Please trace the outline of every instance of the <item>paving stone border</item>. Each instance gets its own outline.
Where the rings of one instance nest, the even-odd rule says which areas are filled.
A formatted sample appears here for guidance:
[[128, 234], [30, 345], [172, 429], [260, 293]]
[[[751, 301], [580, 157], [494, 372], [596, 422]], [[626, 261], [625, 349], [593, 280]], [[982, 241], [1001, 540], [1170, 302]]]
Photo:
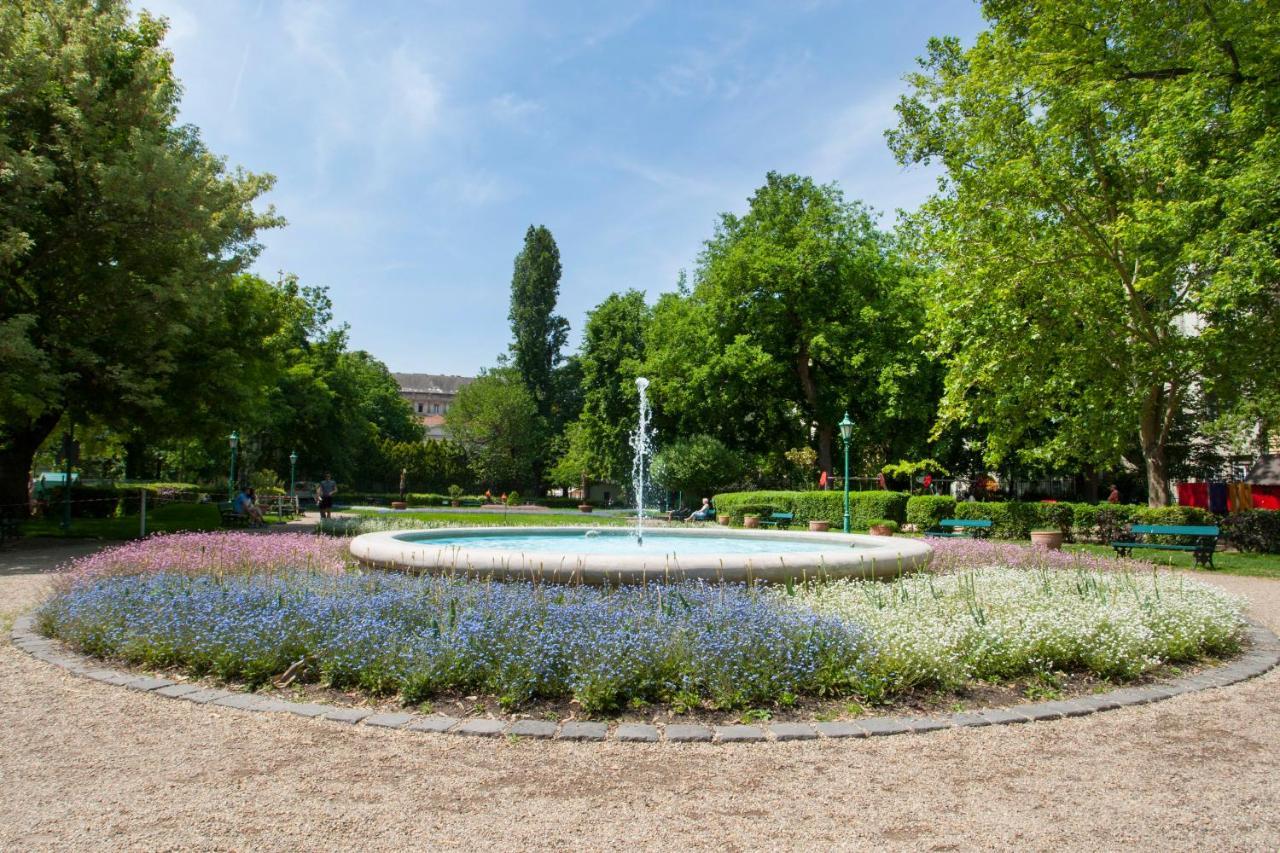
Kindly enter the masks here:
[[171, 699], [256, 713], [285, 713], [347, 725], [477, 737], [539, 738], [567, 741], [653, 743], [722, 743], [830, 740], [931, 732], [943, 729], [1026, 723], [1084, 716], [1127, 706], [1142, 705], [1193, 692], [1224, 687], [1259, 676], [1280, 664], [1280, 637], [1256, 623], [1250, 623], [1247, 650], [1237, 659], [1193, 675], [1158, 684], [1123, 688], [1103, 694], [921, 718], [877, 717], [844, 721], [781, 722], [752, 725], [710, 726], [672, 723], [664, 726], [636, 723], [608, 724], [594, 721], [504, 720], [488, 718], [461, 719], [440, 715], [422, 715], [406, 712], [376, 713], [368, 709], [290, 702], [243, 692], [207, 688], [103, 667], [99, 661], [73, 652], [58, 641], [36, 634], [31, 614], [16, 619], [11, 634], [13, 645], [34, 657], [85, 678]]

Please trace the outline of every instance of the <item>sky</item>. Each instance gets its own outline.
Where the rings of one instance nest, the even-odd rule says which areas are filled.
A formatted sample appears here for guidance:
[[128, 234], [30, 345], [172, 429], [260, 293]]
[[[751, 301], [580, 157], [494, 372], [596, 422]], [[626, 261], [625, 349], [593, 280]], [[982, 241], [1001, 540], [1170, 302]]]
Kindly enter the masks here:
[[882, 212], [882, 226], [892, 227], [896, 209], [914, 209], [933, 189], [936, 177], [929, 169], [896, 165], [882, 135], [894, 122], [893, 106], [931, 35], [957, 35], [967, 42], [982, 28], [977, 8], [967, 0], [756, 2], [422, 2], [418, 0], [136, 0], [135, 6], [169, 18], [168, 45], [184, 88], [181, 120], [199, 126], [207, 146], [234, 166], [277, 176], [269, 202], [290, 224], [264, 233], [255, 272], [274, 280], [281, 270], [330, 289], [337, 320], [349, 324], [351, 347], [370, 351], [395, 371], [472, 375], [494, 363], [510, 342], [507, 312], [513, 261], [529, 225], [547, 225], [559, 245], [563, 270], [558, 311], [570, 321], [575, 349], [587, 312], [613, 291], [641, 289], [650, 301], [675, 288], [680, 270], [692, 270], [722, 211], [742, 212], [769, 170], [809, 175]]

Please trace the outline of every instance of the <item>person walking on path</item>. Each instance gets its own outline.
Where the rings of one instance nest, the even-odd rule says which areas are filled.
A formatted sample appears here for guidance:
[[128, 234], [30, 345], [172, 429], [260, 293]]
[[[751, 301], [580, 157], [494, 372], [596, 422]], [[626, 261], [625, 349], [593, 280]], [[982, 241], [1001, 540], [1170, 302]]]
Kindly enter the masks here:
[[324, 519], [331, 518], [331, 513], [334, 497], [338, 491], [337, 483], [333, 480], [331, 473], [326, 472], [323, 480], [317, 485], [318, 495], [318, 506], [321, 518]]
[[1117, 485], [1113, 484], [1110, 487], [1110, 492], [1107, 501], [1110, 504], [1119, 504], [1121, 501], [1120, 493]]

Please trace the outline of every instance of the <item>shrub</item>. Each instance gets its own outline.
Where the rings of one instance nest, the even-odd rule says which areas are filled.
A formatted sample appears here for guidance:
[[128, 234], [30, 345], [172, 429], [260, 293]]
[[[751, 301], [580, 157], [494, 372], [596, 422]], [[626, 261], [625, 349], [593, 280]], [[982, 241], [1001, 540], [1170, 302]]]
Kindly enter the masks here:
[[1043, 527], [1059, 531], [1067, 538], [1071, 537], [1075, 516], [1073, 504], [1064, 502], [1041, 502], [1037, 504], [1038, 524]]
[[1220, 524], [1224, 539], [1232, 546], [1242, 551], [1273, 554], [1280, 553], [1280, 511], [1259, 509], [1235, 512], [1223, 518]]
[[879, 518], [881, 519], [873, 519], [868, 522], [868, 528], [875, 527], [879, 527], [886, 528], [895, 533], [899, 531], [899, 526], [897, 522], [887, 519]]
[[[71, 492], [71, 514], [73, 518], [111, 518], [117, 515], [120, 503], [120, 493], [112, 486], [92, 486], [73, 484]], [[61, 518], [64, 495], [63, 486], [56, 486], [46, 490], [47, 497], [43, 506], [43, 515], [48, 518]]]
[[[796, 525], [805, 525], [811, 520], [825, 520], [836, 526], [842, 525], [844, 509], [844, 493], [839, 491], [754, 491], [717, 494], [713, 501], [717, 513], [730, 515], [733, 523], [740, 523], [744, 506], [771, 507], [768, 512], [792, 512]], [[851, 526], [864, 530], [872, 519], [882, 518], [905, 523], [908, 494], [883, 491], [867, 491], [849, 493]]]
[[1120, 537], [1124, 532], [1125, 527], [1133, 520], [1137, 507], [1132, 505], [1103, 503], [1094, 504], [1086, 503], [1072, 503], [1074, 516], [1073, 527], [1073, 537], [1078, 541], [1107, 543]]
[[954, 518], [956, 501], [953, 497], [938, 495], [921, 495], [908, 498], [906, 506], [906, 523], [914, 526], [920, 531], [936, 525], [944, 518]]
[[956, 518], [978, 520], [984, 519], [992, 521], [991, 537], [1005, 539], [1029, 539], [1030, 529], [1040, 523], [1040, 505], [1036, 503], [1011, 501], [1007, 502], [963, 502], [956, 505]]

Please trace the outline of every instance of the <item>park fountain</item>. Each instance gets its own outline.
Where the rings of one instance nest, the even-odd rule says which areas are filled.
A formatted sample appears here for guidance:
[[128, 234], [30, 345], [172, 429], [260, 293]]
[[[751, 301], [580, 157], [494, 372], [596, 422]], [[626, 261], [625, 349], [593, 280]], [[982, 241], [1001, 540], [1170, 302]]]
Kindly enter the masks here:
[[634, 451], [633, 472], [633, 482], [635, 487], [637, 516], [636, 521], [636, 544], [642, 546], [644, 542], [644, 507], [646, 463], [652, 452], [652, 435], [649, 423], [649, 407], [647, 399], [648, 378], [638, 377], [635, 381], [639, 397], [638, 410], [638, 423], [636, 431], [631, 435], [631, 445]]
[[646, 472], [653, 448], [647, 378], [636, 378], [639, 401], [638, 424], [629, 441], [634, 452], [633, 471], [636, 516], [634, 532], [622, 527], [581, 527], [451, 528], [379, 532], [360, 535], [351, 542], [352, 555], [369, 567], [485, 577], [595, 583], [639, 583], [670, 579], [746, 582], [819, 578], [890, 576], [926, 566], [933, 551], [926, 543], [912, 538], [768, 530], [726, 530], [719, 527], [659, 526], [646, 535], [644, 519]]

